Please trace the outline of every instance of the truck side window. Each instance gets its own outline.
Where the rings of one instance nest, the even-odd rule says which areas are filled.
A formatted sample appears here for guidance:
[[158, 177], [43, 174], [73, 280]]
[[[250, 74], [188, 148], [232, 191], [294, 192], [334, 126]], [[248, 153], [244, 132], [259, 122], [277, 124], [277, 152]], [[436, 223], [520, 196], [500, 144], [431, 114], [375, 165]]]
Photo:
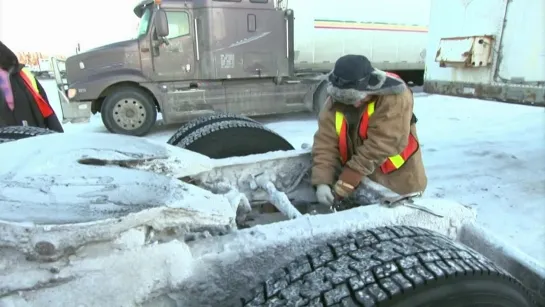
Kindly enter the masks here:
[[166, 12], [169, 25], [169, 32], [168, 39], [173, 39], [179, 37], [185, 36], [190, 34], [190, 27], [189, 16], [186, 12], [168, 11]]
[[148, 30], [150, 19], [151, 14], [151, 10], [148, 8], [147, 8], [140, 19], [140, 20], [137, 32], [137, 38], [139, 38], [141, 36], [146, 34]]

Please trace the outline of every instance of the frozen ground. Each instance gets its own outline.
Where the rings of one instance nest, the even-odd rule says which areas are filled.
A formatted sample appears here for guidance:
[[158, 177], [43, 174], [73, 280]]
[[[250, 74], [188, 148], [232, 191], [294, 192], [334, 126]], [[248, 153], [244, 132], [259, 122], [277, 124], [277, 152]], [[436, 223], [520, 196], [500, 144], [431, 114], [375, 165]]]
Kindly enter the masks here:
[[[426, 195], [452, 199], [477, 207], [479, 222], [541, 262], [545, 264], [545, 187], [545, 108], [512, 105], [488, 101], [433, 95], [417, 94], [415, 112], [419, 120], [418, 129], [429, 179], [429, 184]], [[297, 115], [263, 119], [267, 126], [283, 136], [298, 148], [303, 143], [312, 143], [312, 137], [317, 125], [312, 116]], [[64, 126], [67, 133], [83, 133], [91, 131], [106, 131], [100, 120], [100, 116], [94, 116], [89, 124], [68, 124]], [[158, 127], [148, 138], [166, 141], [178, 127]], [[60, 109], [53, 81], [42, 81], [58, 114]]]

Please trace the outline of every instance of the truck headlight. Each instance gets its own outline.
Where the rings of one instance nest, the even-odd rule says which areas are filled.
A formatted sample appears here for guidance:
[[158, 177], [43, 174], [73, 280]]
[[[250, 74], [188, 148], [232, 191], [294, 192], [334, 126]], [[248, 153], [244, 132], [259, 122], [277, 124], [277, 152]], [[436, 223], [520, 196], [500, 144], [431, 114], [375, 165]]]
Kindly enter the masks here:
[[67, 94], [69, 99], [71, 99], [75, 97], [77, 93], [77, 90], [75, 89], [70, 88], [69, 90], [68, 88]]

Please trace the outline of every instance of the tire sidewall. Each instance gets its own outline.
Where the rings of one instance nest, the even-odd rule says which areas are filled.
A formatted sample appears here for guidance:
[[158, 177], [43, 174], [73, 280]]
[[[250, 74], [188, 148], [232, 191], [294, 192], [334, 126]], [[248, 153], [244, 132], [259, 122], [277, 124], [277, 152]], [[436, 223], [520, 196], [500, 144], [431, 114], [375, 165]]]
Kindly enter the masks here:
[[[117, 89], [114, 93], [107, 96], [103, 102], [101, 109], [101, 114], [102, 120], [106, 128], [112, 133], [139, 136], [146, 135], [152, 129], [155, 124], [157, 116], [157, 110], [151, 96], [140, 89], [136, 88], [129, 88], [128, 87]], [[146, 117], [142, 126], [133, 130], [127, 130], [119, 126], [114, 120], [112, 112], [115, 105], [118, 101], [126, 98], [139, 100], [143, 105], [146, 111]]]

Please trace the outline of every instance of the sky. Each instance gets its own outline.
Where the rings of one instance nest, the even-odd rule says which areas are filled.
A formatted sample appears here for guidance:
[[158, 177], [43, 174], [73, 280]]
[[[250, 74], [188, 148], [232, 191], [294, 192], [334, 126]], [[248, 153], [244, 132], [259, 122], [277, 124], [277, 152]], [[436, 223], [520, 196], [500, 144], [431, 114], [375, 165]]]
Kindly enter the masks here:
[[[78, 42], [83, 50], [92, 48], [113, 42], [133, 38], [136, 33], [138, 21], [132, 10], [140, 0], [24, 0], [0, 0], [0, 39], [14, 51], [41, 52], [68, 56], [74, 53]], [[378, 19], [393, 20], [399, 23], [414, 24], [421, 24], [422, 14], [406, 14], [410, 10], [429, 11], [429, 0], [418, 0], [416, 6], [412, 1], [409, 6], [407, 0], [383, 0], [400, 9], [383, 13], [384, 2], [366, 2], [364, 11], [347, 9], [353, 7], [357, 7], [362, 5], [360, 0], [344, 0], [337, 7], [337, 12], [333, 14], [334, 18], [348, 20], [358, 20], [365, 18], [365, 14], [380, 15]], [[313, 9], [312, 14], [331, 16], [330, 7], [323, 5]], [[299, 12], [305, 5], [308, 0], [290, 0], [290, 7]], [[14, 26], [19, 20], [25, 18], [31, 22], [27, 25], [23, 25], [16, 31]]]
[[[132, 10], [139, 0], [120, 0], [108, 1], [86, 0], [0, 0], [0, 39], [14, 51], [31, 51], [56, 54], [69, 55], [74, 54], [77, 43], [81, 44], [82, 50], [95, 47], [109, 43], [135, 37], [138, 21]], [[28, 26], [20, 22], [25, 19], [29, 21]], [[15, 24], [23, 25], [17, 30]]]

